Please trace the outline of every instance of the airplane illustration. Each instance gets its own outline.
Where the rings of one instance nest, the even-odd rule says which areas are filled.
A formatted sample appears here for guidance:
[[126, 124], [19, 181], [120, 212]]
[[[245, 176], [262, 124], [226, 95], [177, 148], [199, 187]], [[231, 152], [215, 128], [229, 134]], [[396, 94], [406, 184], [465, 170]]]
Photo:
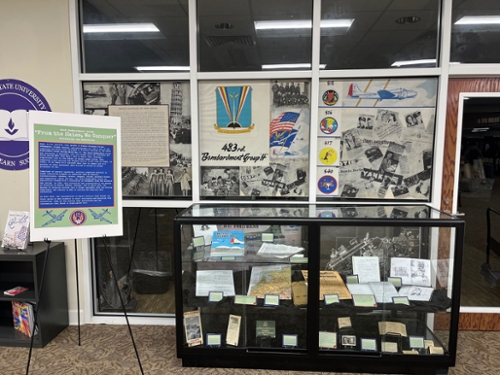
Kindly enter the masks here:
[[347, 98], [350, 99], [372, 99], [381, 101], [393, 99], [394, 100], [401, 100], [409, 98], [413, 98], [417, 96], [417, 92], [413, 90], [409, 90], [402, 88], [391, 90], [379, 90], [376, 92], [363, 92], [356, 83], [352, 83], [349, 87]]
[[241, 241], [234, 237], [232, 237], [230, 241], [231, 244], [244, 244], [244, 241]]
[[53, 214], [52, 213], [53, 210], [46, 210], [46, 213], [41, 216], [50, 216], [51, 218], [50, 220], [43, 224], [42, 223], [42, 227], [44, 227], [61, 220], [63, 219], [65, 214], [68, 210], [64, 210], [64, 211], [57, 215]]
[[112, 224], [112, 222], [104, 217], [105, 214], [111, 214], [109, 211], [109, 209], [103, 209], [102, 212], [98, 213], [97, 213], [91, 209], [89, 209], [90, 212], [95, 220], [104, 221], [110, 224]]

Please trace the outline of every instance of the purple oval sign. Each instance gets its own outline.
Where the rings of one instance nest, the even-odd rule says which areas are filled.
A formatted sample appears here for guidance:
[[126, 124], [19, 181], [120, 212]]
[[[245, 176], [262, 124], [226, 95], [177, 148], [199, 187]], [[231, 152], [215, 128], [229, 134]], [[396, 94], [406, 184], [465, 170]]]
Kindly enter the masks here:
[[0, 169], [9, 170], [21, 170], [29, 168], [29, 141], [28, 134], [27, 111], [32, 110], [51, 111], [49, 104], [42, 94], [32, 86], [22, 81], [11, 79], [0, 80]]

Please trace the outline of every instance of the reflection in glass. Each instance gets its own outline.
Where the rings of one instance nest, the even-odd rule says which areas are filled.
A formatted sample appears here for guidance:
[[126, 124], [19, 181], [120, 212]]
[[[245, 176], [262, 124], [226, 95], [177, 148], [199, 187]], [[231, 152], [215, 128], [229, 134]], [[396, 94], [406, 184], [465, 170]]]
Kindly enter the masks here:
[[500, 34], [500, 2], [493, 0], [487, 0], [479, 2], [459, 0], [453, 2], [453, 10], [452, 21], [453, 23], [451, 45], [451, 61], [463, 63], [500, 63], [500, 54], [497, 47]]
[[[422, 1], [418, 0], [399, 1], [341, 0], [323, 0], [321, 5], [322, 19], [320, 54], [320, 64], [326, 64], [326, 69], [364, 69], [396, 67], [400, 66], [421, 67], [436, 67], [438, 28], [439, 0]], [[324, 22], [338, 19], [347, 20], [354, 20], [349, 28], [339, 28], [323, 27]]]
[[206, 72], [229, 71], [258, 71], [265, 69], [262, 65], [299, 64], [307, 64], [294, 67], [280, 66], [272, 68], [277, 70], [300, 69], [310, 69], [311, 59], [311, 35], [312, 0], [303, 1], [275, 0], [271, 2], [264, 0], [254, 0], [248, 1], [236, 0], [208, 0], [198, 2], [199, 53], [200, 71]]
[[168, 70], [181, 71], [189, 69], [188, 0], [180, 0], [174, 3], [165, 4], [145, 2], [138, 0], [122, 2], [113, 2], [113, 7], [107, 2], [96, 0], [81, 0], [83, 24], [82, 28], [83, 60], [82, 65], [84, 73], [132, 73]]

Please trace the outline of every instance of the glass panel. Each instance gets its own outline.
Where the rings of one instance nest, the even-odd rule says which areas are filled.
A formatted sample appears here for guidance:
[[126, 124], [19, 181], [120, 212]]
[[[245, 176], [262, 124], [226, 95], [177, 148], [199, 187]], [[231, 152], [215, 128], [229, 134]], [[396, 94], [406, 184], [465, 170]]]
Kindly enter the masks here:
[[122, 139], [122, 190], [124, 199], [189, 199], [192, 193], [191, 184], [191, 140], [190, 91], [188, 82], [83, 82], [84, 110], [87, 115], [112, 115], [121, 117], [122, 121], [121, 135]]
[[482, 0], [478, 1], [466, 0], [453, 0], [453, 23], [451, 41], [451, 52], [450, 61], [457, 63], [500, 63], [500, 53], [497, 48], [500, 35], [500, 2], [493, 0]]
[[264, 0], [206, 0], [198, 2], [199, 53], [200, 71], [206, 72], [227, 71], [258, 71], [268, 69], [289, 70], [295, 68], [289, 64], [296, 64], [295, 69], [311, 69], [311, 34], [312, 0], [275, 0], [271, 2]]
[[308, 192], [308, 180], [307, 176], [309, 153], [310, 95], [309, 80], [296, 80], [282, 81], [232, 81], [220, 83], [208, 81], [199, 83], [200, 103], [200, 131], [201, 199], [266, 199], [279, 197], [292, 200], [306, 200]]
[[[188, 0], [167, 0], [159, 2], [136, 0], [123, 1], [115, 0], [104, 1], [96, 0], [81, 0], [83, 27], [82, 33], [83, 49], [83, 73], [123, 73], [156, 72], [168, 70], [179, 71], [189, 70]], [[96, 26], [112, 26], [111, 28], [98, 30]], [[145, 27], [147, 31], [139, 31]], [[116, 27], [122, 27], [119, 31]]]
[[320, 80], [319, 93], [317, 144], [316, 164], [317, 168], [317, 195], [320, 200], [330, 200], [333, 196], [348, 199], [371, 199], [416, 200], [429, 201], [431, 196], [435, 119], [438, 78], [375, 78], [369, 79]]
[[[353, 226], [321, 226], [320, 267], [323, 272], [320, 287], [323, 291], [320, 306], [320, 332], [327, 332], [331, 339], [320, 345], [322, 351], [359, 351], [396, 354], [447, 355], [450, 332], [449, 324], [434, 324], [452, 306], [450, 265], [454, 262], [450, 251], [450, 241], [455, 235], [454, 229], [418, 225], [416, 220], [414, 225], [400, 226], [387, 225]], [[330, 284], [323, 282], [329, 277]], [[332, 280], [338, 281], [334, 288]], [[338, 299], [333, 299], [332, 295], [338, 295]]]
[[377, 1], [365, 0], [323, 0], [321, 7], [322, 28], [321, 32], [320, 59], [321, 64], [326, 64], [326, 69], [364, 69], [396, 67], [400, 66], [421, 67], [436, 67], [438, 30], [439, 0], [381, 0]]
[[105, 240], [118, 281], [119, 288], [128, 313], [139, 315], [175, 314], [173, 278], [173, 220], [179, 209], [141, 208], [123, 208], [124, 233], [123, 237], [111, 237], [104, 239], [94, 239], [95, 280], [96, 284], [95, 313], [122, 313], [122, 307], [109, 263], [109, 259], [104, 244]]
[[275, 350], [282, 348], [297, 350], [306, 348], [307, 336], [307, 286], [301, 273], [308, 269], [308, 227], [296, 225], [225, 225], [212, 223], [206, 224], [181, 226], [182, 286], [185, 337], [183, 345], [188, 346], [259, 349], [268, 348]]

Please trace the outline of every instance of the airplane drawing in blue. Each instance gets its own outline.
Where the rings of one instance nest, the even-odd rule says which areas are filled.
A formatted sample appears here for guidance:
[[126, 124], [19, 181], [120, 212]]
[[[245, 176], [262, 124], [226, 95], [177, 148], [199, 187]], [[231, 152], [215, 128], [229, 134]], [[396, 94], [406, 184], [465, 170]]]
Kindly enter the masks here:
[[43, 224], [42, 223], [42, 227], [48, 226], [49, 225], [58, 221], [61, 221], [68, 210], [64, 210], [64, 211], [57, 215], [53, 214], [52, 213], [53, 210], [46, 210], [46, 213], [41, 216], [50, 216], [51, 218], [51, 219]]
[[102, 212], [98, 213], [97, 213], [91, 209], [89, 209], [90, 212], [95, 220], [104, 221], [110, 224], [112, 224], [112, 222], [104, 217], [105, 214], [111, 214], [109, 211], [109, 209], [103, 209]]
[[409, 90], [402, 88], [392, 90], [388, 90], [384, 89], [376, 92], [363, 92], [356, 83], [352, 83], [349, 87], [347, 98], [350, 99], [370, 99], [382, 101], [383, 100], [401, 100], [411, 98], [417, 97], [417, 92], [413, 90]]

